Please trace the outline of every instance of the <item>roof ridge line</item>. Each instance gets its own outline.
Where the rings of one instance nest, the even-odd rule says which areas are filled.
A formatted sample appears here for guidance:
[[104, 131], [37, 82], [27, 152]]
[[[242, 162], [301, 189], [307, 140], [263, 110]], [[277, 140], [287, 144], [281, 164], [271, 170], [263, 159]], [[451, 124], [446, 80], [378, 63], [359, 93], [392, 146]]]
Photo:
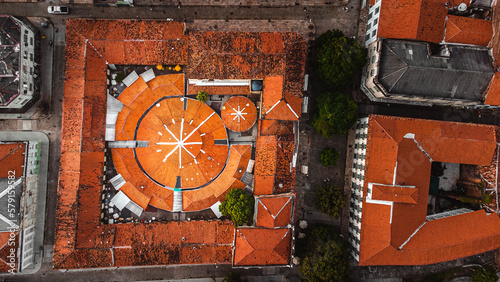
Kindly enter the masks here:
[[[196, 45], [200, 47], [200, 48], [204, 50], [204, 52], [202, 52], [203, 56], [202, 55], [199, 61], [191, 70], [190, 74], [199, 67], [204, 60], [205, 60], [208, 55], [208, 54], [210, 51], [206, 49], [204, 45], [200, 44], [200, 43], [196, 37], [194, 34], [191, 38], [193, 38], [196, 42], [197, 43]], [[189, 38], [187, 41], [187, 47], [189, 50]], [[199, 34], [201, 32], [195, 32]], [[184, 73], [187, 74], [187, 73], [188, 72]]]
[[[385, 44], [387, 49], [398, 58], [407, 66], [409, 66], [407, 62], [401, 57], [392, 50], [392, 48], [391, 48], [386, 44]], [[405, 41], [402, 40], [403, 44]], [[386, 43], [386, 41], [383, 42]]]
[[[291, 229], [289, 228], [285, 228], [287, 229], [287, 233], [286, 231], [285, 233], [279, 241], [273, 248], [273, 252], [277, 254], [282, 258], [286, 260], [288, 258], [283, 257], [280, 253], [276, 251], [277, 246], [281, 243], [290, 232]], [[279, 228], [282, 229], [284, 228]]]
[[[254, 252], [256, 249], [248, 240], [243, 233], [240, 232], [240, 228], [235, 228], [236, 232], [238, 232], [241, 236], [247, 243], [249, 245], [252, 247], [252, 251], [250, 253]], [[237, 235], [236, 237], [235, 235], [235, 241], [236, 239]], [[254, 226], [253, 228], [255, 228]], [[249, 227], [248, 229], [250, 229]]]
[[278, 212], [276, 215], [277, 216], [273, 216], [274, 218], [274, 219], [281, 213], [291, 200], [292, 198], [291, 196], [287, 196], [289, 197], [287, 201]]
[[[388, 90], [391, 91], [392, 91], [392, 90], [396, 84], [400, 81], [402, 77], [406, 72], [409, 68], [408, 64], [404, 69], [404, 70], [401, 74], [397, 79], [393, 86]], [[396, 73], [395, 71], [393, 74]]]
[[13, 154], [25, 144], [21, 145], [20, 145], [16, 148], [10, 152], [8, 152], [10, 153], [4, 156], [4, 157], [0, 159], [0, 161], [2, 161], [6, 158], [12, 155]]
[[426, 223], [428, 221], [424, 221], [408, 238], [397, 250], [402, 250], [402, 249], [410, 240]]
[[[90, 44], [90, 45], [99, 56], [99, 57], [105, 61], [106, 65], [108, 65], [109, 64], [107, 60], [104, 57], [97, 49], [92, 43], [89, 39], [84, 37], [86, 42], [86, 43]], [[86, 47], [85, 48], [86, 50]]]
[[443, 36], [443, 40], [446, 41], [445, 38], [446, 38], [446, 34], [448, 31], [448, 29], [447, 24], [450, 23], [457, 29], [458, 29], [458, 32], [457, 32], [450, 37], [448, 38], [451, 39], [461, 32], [462, 31], [453, 21], [449, 21], [449, 18], [447, 14], [445, 21], [445, 31]]
[[398, 143], [390, 133], [389, 135], [389, 132], [374, 118], [371, 120], [376, 123], [391, 139], [398, 145], [399, 145], [399, 141]]

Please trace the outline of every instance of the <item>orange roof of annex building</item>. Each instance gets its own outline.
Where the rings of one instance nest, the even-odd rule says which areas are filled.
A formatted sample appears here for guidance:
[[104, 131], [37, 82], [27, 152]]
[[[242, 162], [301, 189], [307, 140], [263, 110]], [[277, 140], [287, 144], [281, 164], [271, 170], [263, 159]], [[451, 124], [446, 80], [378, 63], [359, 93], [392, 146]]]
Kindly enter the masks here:
[[369, 117], [365, 175], [363, 191], [363, 207], [361, 221], [359, 260], [359, 265], [422, 265], [457, 259], [491, 250], [500, 247], [500, 218], [495, 214], [488, 214], [483, 210], [427, 221], [427, 210], [431, 165], [432, 161], [476, 165], [490, 165], [497, 146], [496, 126], [445, 122], [373, 115]]
[[[71, 19], [66, 22], [66, 61], [61, 142], [61, 166], [59, 179], [56, 233], [54, 251], [54, 268], [112, 267], [123, 266], [198, 263], [231, 263], [236, 228], [229, 221], [178, 222], [143, 224], [101, 224], [101, 201], [103, 170], [105, 163], [106, 92], [107, 84], [106, 70], [108, 64], [123, 65], [182, 65], [184, 77], [171, 83], [168, 91], [183, 87], [185, 79], [264, 79], [264, 86], [263, 103], [270, 106], [260, 117], [275, 125], [266, 126], [266, 134], [292, 132], [290, 125], [283, 126], [283, 122], [298, 120], [301, 112], [302, 92], [306, 50], [306, 40], [296, 33], [220, 32], [190, 32], [186, 35], [184, 24], [170, 21], [99, 20]], [[277, 162], [274, 168], [279, 182], [289, 186], [290, 176], [290, 163]], [[203, 197], [195, 199], [186, 192], [184, 206], [196, 211], [205, 206]], [[293, 141], [282, 142], [288, 146], [286, 150], [275, 153], [279, 160], [292, 160]], [[162, 95], [159, 84], [147, 86], [152, 94]], [[119, 134], [126, 137], [128, 129], [125, 124]], [[140, 111], [126, 117], [134, 120]], [[127, 152], [117, 152], [123, 159]], [[169, 195], [165, 195], [164, 202], [168, 204]], [[164, 203], [151, 197], [158, 204]], [[268, 263], [262, 259], [261, 264]]]
[[255, 207], [255, 228], [250, 228], [244, 227], [236, 229], [235, 246], [235, 252], [233, 258], [233, 265], [238, 266], [277, 265], [290, 265], [291, 261], [291, 255], [292, 237], [293, 229], [290, 227], [294, 220], [295, 207], [294, 204], [295, 198], [294, 194], [282, 194], [280, 195], [261, 196], [256, 198]]
[[439, 43], [443, 42], [487, 46], [491, 40], [493, 33], [492, 22], [486, 20], [448, 15], [448, 9], [463, 3], [470, 5], [470, 1], [464, 0], [451, 1], [443, 0], [420, 0], [416, 1], [402, 0], [381, 0], [380, 13], [377, 36], [380, 37], [394, 39], [407, 39]]

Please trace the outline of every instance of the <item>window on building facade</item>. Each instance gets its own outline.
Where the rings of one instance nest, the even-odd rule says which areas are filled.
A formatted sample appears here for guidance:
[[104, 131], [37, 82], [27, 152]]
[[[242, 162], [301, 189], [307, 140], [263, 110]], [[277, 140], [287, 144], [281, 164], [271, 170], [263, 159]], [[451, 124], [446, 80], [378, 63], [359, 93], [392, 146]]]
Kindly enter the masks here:
[[372, 56], [372, 63], [375, 63], [376, 59], [376, 55]]
[[378, 14], [380, 10], [380, 7], [377, 7], [375, 10], [375, 14]]
[[377, 29], [374, 29], [372, 32], [372, 36], [375, 37], [377, 32]]

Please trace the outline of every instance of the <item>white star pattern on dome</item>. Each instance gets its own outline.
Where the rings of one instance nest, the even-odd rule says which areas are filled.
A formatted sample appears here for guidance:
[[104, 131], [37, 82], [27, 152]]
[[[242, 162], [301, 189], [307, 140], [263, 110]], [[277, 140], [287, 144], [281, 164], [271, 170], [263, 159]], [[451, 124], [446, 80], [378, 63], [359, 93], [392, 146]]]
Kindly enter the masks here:
[[249, 113], [244, 112], [246, 108], [246, 107], [241, 110], [240, 111], [240, 107], [238, 104], [238, 110], [237, 110], [232, 107], [231, 108], [233, 109], [234, 113], [230, 113], [230, 115], [234, 115], [236, 116], [232, 119], [235, 120], [237, 118], [238, 118], [238, 122], [242, 121], [239, 119], [242, 118], [244, 119], [242, 120], [246, 120], [243, 115], [247, 115]]
[[196, 156], [193, 155], [184, 145], [202, 145], [202, 142], [184, 142], [187, 140], [207, 121], [216, 113], [212, 111], [212, 114], [203, 121], [184, 138], [182, 139], [184, 122], [184, 118], [182, 118], [180, 130], [180, 139], [177, 138], [169, 129], [165, 124], [163, 124], [168, 133], [177, 141], [175, 142], [157, 142], [156, 145], [175, 145], [175, 148], [167, 154], [163, 160], [164, 163], [178, 148], [179, 152], [179, 168], [182, 168], [182, 149], [183, 149], [196, 160]]
[[201, 142], [186, 142], [198, 128], [199, 127], [196, 128], [189, 134], [184, 138], [182, 138], [183, 134], [184, 117], [182, 120], [180, 130], [179, 138], [176, 137], [164, 123], [165, 128], [170, 135], [174, 138], [176, 142], [159, 142], [155, 144], [158, 145], [175, 145], [175, 148], [170, 151], [165, 157], [163, 160], [164, 163], [176, 150], [179, 150], [179, 168], [182, 168], [182, 150], [186, 151], [186, 152], [194, 158], [197, 158], [184, 146], [189, 145], [197, 145], [197, 144], [201, 145], [203, 143]]

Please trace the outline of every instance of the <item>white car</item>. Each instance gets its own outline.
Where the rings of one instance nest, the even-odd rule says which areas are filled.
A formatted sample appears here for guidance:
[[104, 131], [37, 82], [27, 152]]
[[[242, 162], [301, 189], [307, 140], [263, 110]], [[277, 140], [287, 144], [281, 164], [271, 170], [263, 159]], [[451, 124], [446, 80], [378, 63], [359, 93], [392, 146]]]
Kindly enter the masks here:
[[69, 8], [65, 6], [49, 6], [47, 9], [49, 14], [68, 14], [69, 12]]

